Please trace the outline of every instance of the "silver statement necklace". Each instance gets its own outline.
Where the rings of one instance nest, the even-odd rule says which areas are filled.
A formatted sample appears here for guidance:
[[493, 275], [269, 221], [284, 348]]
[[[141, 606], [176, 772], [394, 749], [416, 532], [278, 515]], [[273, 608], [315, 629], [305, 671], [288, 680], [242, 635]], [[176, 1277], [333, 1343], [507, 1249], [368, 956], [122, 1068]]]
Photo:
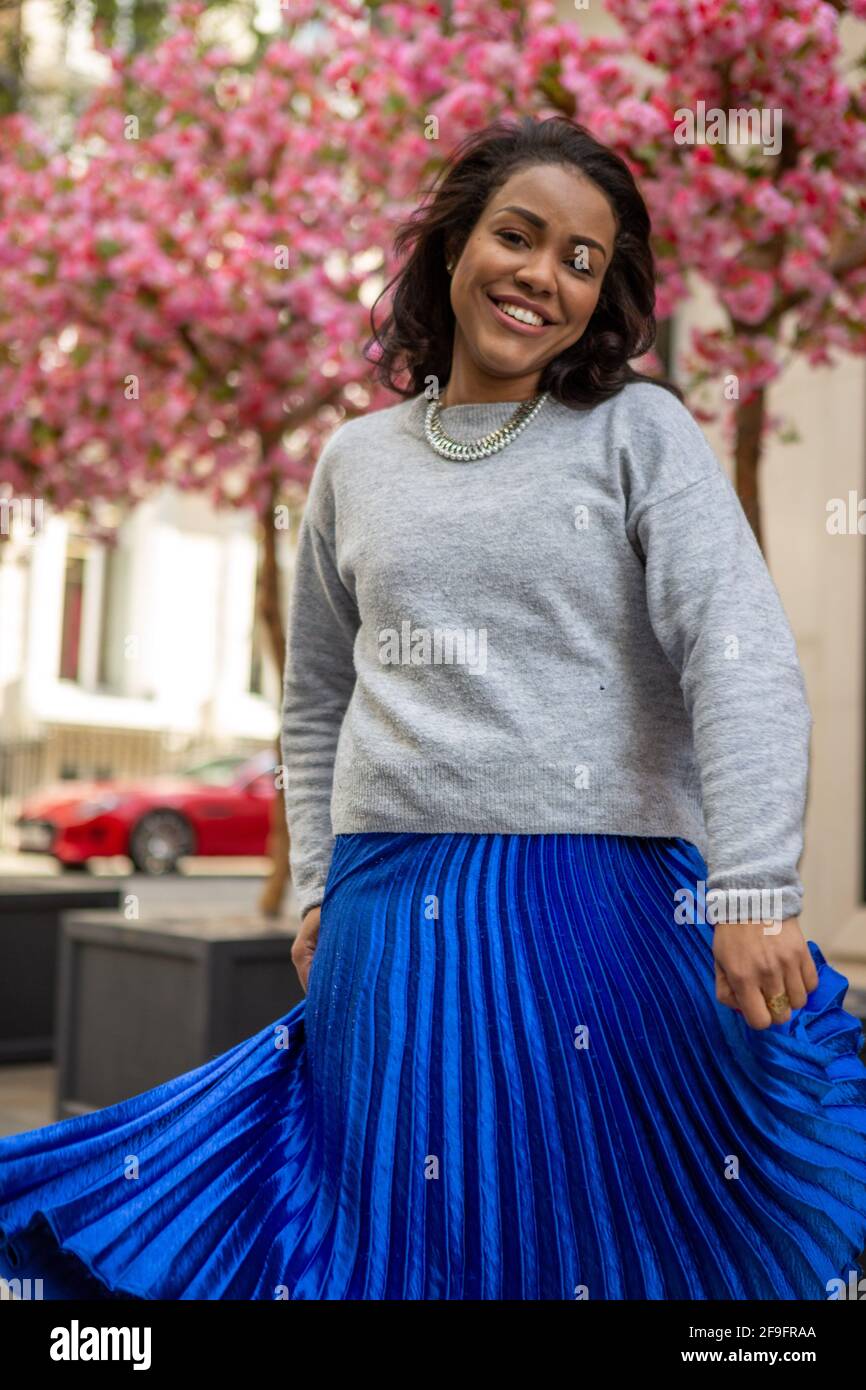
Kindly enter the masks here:
[[425, 416], [425, 435], [429, 444], [441, 456], [452, 461], [471, 461], [487, 457], [498, 452], [515, 439], [537, 415], [550, 393], [547, 391], [520, 404], [509, 420], [495, 430], [476, 440], [468, 441], [456, 441], [446, 435], [440, 423], [441, 403], [435, 399], [428, 404]]

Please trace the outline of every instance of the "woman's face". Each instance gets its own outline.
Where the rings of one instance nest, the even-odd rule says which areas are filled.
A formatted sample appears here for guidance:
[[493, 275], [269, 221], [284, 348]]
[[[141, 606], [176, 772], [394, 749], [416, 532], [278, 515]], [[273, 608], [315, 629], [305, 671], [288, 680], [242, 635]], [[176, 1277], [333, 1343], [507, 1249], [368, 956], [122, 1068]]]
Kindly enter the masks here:
[[[451, 276], [451, 301], [456, 321], [449, 395], [493, 391], [502, 399], [522, 399], [533, 393], [544, 366], [581, 337], [595, 309], [613, 250], [616, 225], [612, 208], [598, 187], [574, 169], [542, 163], [517, 172], [493, 194], [470, 235]], [[519, 305], [524, 300], [544, 318], [543, 326], [516, 320], [497, 306], [497, 300]]]

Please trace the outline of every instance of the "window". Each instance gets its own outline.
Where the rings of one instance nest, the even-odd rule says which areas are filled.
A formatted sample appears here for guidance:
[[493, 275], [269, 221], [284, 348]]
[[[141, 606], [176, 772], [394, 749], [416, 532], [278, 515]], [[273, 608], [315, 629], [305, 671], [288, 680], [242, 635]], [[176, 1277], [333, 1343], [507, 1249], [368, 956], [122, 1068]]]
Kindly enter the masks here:
[[86, 553], [82, 543], [72, 540], [68, 548], [65, 567], [59, 677], [78, 682], [81, 668], [84, 588]]
[[89, 690], [103, 689], [126, 694], [126, 669], [124, 640], [129, 557], [126, 548], [118, 544], [103, 544], [73, 533], [68, 537], [63, 589], [61, 635], [58, 674], [60, 679], [72, 681]]
[[100, 687], [118, 693], [125, 693], [126, 668], [125, 663], [124, 621], [128, 580], [128, 550], [116, 541], [100, 547], [101, 560], [97, 681]]

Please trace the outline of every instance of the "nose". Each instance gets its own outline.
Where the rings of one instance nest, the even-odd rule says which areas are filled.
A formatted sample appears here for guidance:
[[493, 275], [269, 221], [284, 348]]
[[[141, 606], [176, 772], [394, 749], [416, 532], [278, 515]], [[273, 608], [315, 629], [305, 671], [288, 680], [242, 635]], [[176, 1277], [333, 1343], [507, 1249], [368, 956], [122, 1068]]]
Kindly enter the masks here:
[[539, 251], [535, 254], [527, 257], [521, 266], [515, 273], [515, 279], [531, 293], [540, 298], [546, 295], [552, 295], [555, 291], [555, 273], [554, 252]]

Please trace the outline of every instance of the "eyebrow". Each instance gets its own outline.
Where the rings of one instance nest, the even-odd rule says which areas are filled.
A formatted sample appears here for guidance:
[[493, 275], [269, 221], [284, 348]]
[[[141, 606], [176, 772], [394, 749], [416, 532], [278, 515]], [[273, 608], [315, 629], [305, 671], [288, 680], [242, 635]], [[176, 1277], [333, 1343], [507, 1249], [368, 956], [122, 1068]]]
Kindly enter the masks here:
[[[545, 229], [548, 225], [545, 219], [525, 208], [514, 205], [507, 205], [495, 211], [504, 212], [508, 211], [519, 214], [529, 222], [540, 229]], [[566, 240], [579, 241], [591, 247], [598, 249], [606, 260], [607, 254], [603, 245], [595, 239], [587, 235], [579, 233], [573, 233]]]

